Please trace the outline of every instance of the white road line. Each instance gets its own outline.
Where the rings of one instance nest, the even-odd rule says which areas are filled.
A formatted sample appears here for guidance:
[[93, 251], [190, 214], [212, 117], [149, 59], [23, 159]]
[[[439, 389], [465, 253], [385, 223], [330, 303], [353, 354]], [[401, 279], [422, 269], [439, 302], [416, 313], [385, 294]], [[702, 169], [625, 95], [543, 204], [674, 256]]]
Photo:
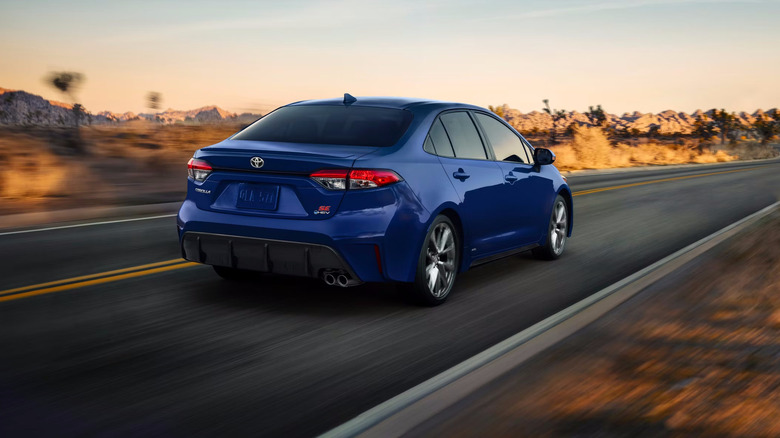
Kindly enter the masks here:
[[[370, 436], [383, 434], [371, 433], [371, 429], [426, 397], [486, 365], [497, 360], [550, 331], [594, 305], [660, 269], [669, 263], [678, 261], [685, 256], [694, 257], [704, 250], [708, 249], [740, 231], [739, 227], [767, 215], [780, 205], [779, 201], [719, 230], [712, 234], [680, 250], [558, 312], [553, 315], [410, 389], [368, 410], [349, 421], [325, 433], [320, 437], [329, 438], [352, 437], [363, 434]], [[635, 294], [645, 288], [640, 287]], [[417, 413], [418, 418], [425, 413]], [[601, 309], [605, 314], [608, 309]], [[414, 426], [407, 423], [408, 428]], [[612, 307], [618, 306], [616, 302]]]
[[120, 223], [138, 221], [158, 219], [162, 218], [175, 217], [177, 214], [168, 214], [162, 215], [144, 217], [125, 219], [106, 221], [77, 224], [42, 228], [25, 230], [5, 232], [0, 233], [1, 236], [30, 233], [65, 229], [100, 225]]

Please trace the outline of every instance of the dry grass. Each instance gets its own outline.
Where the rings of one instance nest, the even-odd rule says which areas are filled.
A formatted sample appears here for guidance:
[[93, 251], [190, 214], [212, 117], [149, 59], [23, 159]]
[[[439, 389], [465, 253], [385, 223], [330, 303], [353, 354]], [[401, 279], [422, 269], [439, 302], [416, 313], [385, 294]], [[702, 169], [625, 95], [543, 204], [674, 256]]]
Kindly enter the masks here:
[[777, 145], [762, 145], [757, 142], [752, 141], [748, 142], [741, 142], [735, 145], [722, 145], [711, 147], [719, 152], [724, 152], [730, 155], [734, 155], [743, 160], [762, 159], [772, 158], [778, 156], [778, 150]]
[[225, 125], [175, 126], [160, 126], [138, 121], [117, 126], [81, 127], [80, 134], [85, 154], [79, 154], [73, 147], [74, 132], [69, 129], [3, 128], [0, 135], [0, 214], [16, 213], [87, 206], [126, 205], [168, 202], [183, 199], [186, 187], [186, 163], [196, 149], [221, 141], [236, 131], [238, 127]]
[[780, 213], [776, 212], [760, 225], [744, 232], [685, 273], [667, 280], [649, 295], [637, 297], [493, 384], [491, 391], [473, 402], [470, 408], [428, 433], [434, 436], [671, 436], [780, 437], [780, 261]]
[[196, 149], [221, 141], [236, 131], [239, 127], [227, 125], [185, 125], [161, 126], [139, 121], [116, 126], [81, 127], [80, 134], [86, 154], [79, 154], [73, 148], [73, 132], [68, 129], [4, 128], [0, 133], [0, 205], [0, 214], [40, 210], [69, 208], [90, 205], [125, 205], [174, 201], [183, 198], [186, 185], [186, 163]]
[[11, 199], [36, 199], [48, 197], [64, 196], [75, 187], [80, 187], [80, 181], [84, 178], [85, 168], [77, 162], [72, 163], [62, 159], [53, 153], [46, 142], [38, 138], [22, 135], [3, 135], [0, 139], [0, 198]]
[[686, 145], [672, 145], [651, 143], [634, 146], [623, 144], [613, 145], [602, 129], [582, 126], [575, 130], [572, 140], [552, 148], [557, 157], [556, 166], [561, 170], [597, 169], [654, 165], [725, 162], [734, 160], [741, 156], [735, 153], [731, 154], [723, 150], [716, 151], [702, 150]]
[[[66, 138], [73, 135], [69, 129], [17, 128], [2, 128], [0, 136], [0, 213], [52, 208], [66, 208], [85, 205], [122, 205], [173, 201], [183, 198], [185, 187], [185, 164], [196, 149], [222, 141], [240, 128], [234, 125], [157, 125], [143, 120], [111, 126], [84, 126], [79, 130], [87, 155], [75, 155]], [[746, 143], [703, 152], [692, 146], [657, 144], [643, 144], [636, 146], [621, 144], [613, 145], [599, 128], [579, 128], [571, 140], [553, 148], [557, 155], [556, 165], [562, 170], [621, 167], [661, 164], [698, 163], [730, 161], [738, 157], [745, 159], [769, 157], [777, 151], [773, 148]]]
[[138, 162], [156, 165], [163, 163], [175, 163], [180, 164], [182, 160], [186, 162], [196, 149], [222, 141], [238, 130], [238, 126], [228, 125], [157, 125], [143, 121], [135, 121], [117, 126], [106, 126], [88, 127], [82, 129], [82, 136], [89, 145], [92, 154], [103, 157], [131, 159]]

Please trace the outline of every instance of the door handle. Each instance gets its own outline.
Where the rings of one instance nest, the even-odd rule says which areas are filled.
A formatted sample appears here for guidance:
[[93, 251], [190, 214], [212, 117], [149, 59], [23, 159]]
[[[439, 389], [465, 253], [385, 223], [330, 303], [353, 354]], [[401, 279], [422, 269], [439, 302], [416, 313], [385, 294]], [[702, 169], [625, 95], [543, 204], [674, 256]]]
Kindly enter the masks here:
[[470, 177], [470, 175], [464, 172], [463, 168], [459, 168], [456, 172], [453, 173], [453, 177], [462, 181], [464, 181]]
[[505, 180], [508, 182], [512, 183], [520, 179], [511, 172], [510, 172], [505, 176]]

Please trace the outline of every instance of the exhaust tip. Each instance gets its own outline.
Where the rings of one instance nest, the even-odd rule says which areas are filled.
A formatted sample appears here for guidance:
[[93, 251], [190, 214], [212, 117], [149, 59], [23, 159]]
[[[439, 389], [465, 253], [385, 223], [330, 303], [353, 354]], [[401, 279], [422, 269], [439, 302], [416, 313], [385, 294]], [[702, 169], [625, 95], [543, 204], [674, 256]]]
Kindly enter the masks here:
[[337, 277], [338, 286], [345, 287], [348, 285], [348, 278], [346, 277], [347, 276], [342, 274]]
[[330, 286], [332, 286], [336, 283], [336, 279], [334, 275], [330, 273], [326, 273], [323, 278], [325, 283]]

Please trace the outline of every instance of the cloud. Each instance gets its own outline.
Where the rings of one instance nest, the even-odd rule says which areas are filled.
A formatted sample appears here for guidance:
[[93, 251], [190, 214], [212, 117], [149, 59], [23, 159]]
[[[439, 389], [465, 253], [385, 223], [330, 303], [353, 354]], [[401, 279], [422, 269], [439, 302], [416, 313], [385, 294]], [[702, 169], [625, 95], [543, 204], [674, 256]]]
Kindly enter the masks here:
[[430, 12], [443, 6], [443, 2], [389, 2], [379, 1], [341, 0], [337, 1], [291, 2], [285, 7], [274, 10], [263, 7], [257, 9], [247, 8], [245, 17], [232, 19], [216, 19], [167, 24], [163, 29], [156, 27], [152, 33], [149, 29], [134, 29], [124, 32], [119, 32], [102, 40], [108, 44], [146, 42], [167, 38], [211, 32], [249, 30], [288, 30], [292, 29], [321, 30], [343, 28], [359, 25], [386, 24], [403, 17]]
[[701, 3], [699, 4], [727, 3], [765, 3], [765, 0], [641, 0], [637, 1], [620, 1], [584, 4], [580, 6], [572, 6], [526, 11], [518, 14], [506, 15], [497, 18], [502, 20], [507, 19], [521, 19], [551, 17], [563, 15], [570, 15], [584, 13], [589, 13], [612, 10], [619, 10], [668, 5], [690, 4]]

